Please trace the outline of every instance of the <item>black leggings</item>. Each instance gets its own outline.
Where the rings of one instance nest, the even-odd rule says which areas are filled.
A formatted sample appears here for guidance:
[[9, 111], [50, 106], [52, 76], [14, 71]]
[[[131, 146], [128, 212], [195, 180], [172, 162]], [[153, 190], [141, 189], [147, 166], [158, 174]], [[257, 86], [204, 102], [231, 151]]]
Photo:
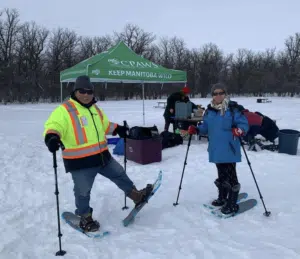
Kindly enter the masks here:
[[216, 164], [216, 166], [218, 170], [218, 179], [221, 184], [228, 183], [232, 186], [231, 187], [235, 186], [235, 185], [239, 184], [236, 171], [236, 163], [218, 163], [220, 164]]
[[175, 124], [173, 120], [170, 119], [172, 118], [165, 117], [165, 123], [164, 130], [166, 131], [170, 130], [169, 129], [170, 124], [173, 124], [173, 132], [175, 132]]

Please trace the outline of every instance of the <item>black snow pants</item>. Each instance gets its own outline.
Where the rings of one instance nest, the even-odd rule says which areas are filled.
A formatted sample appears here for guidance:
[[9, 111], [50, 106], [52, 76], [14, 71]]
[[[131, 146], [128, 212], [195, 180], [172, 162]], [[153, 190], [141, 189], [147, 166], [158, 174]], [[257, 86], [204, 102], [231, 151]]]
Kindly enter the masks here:
[[165, 123], [164, 130], [167, 131], [169, 130], [170, 124], [173, 124], [173, 131], [175, 134], [175, 130], [176, 128], [174, 120], [173, 120], [170, 118], [166, 116], [164, 116], [165, 120]]
[[229, 184], [232, 187], [238, 184], [239, 184], [236, 171], [236, 163], [218, 163], [216, 165], [218, 172], [218, 182], [222, 184], [221, 185], [225, 184]]

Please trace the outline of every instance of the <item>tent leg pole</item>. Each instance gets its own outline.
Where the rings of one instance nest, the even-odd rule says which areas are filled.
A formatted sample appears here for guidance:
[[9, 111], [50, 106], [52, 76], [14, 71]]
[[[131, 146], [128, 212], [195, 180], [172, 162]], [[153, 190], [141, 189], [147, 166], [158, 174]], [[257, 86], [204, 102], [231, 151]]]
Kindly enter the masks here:
[[63, 84], [61, 81], [60, 85], [60, 89], [61, 99], [61, 104], [63, 101], [63, 96], [61, 95], [63, 95], [62, 91], [63, 93], [62, 88]]
[[144, 101], [145, 97], [144, 84], [143, 82], [142, 86], [142, 90], [143, 102], [143, 125], [145, 125], [145, 106]]

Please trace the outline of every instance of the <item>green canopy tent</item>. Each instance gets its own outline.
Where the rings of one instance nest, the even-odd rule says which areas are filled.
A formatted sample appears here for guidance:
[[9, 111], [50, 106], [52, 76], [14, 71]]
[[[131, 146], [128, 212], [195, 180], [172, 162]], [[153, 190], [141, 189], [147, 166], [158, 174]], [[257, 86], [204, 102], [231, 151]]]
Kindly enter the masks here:
[[142, 86], [143, 108], [143, 121], [145, 125], [144, 84], [145, 83], [158, 83], [162, 84], [169, 83], [186, 83], [187, 77], [186, 72], [177, 70], [169, 69], [154, 63], [138, 55], [125, 44], [121, 41], [116, 45], [107, 50], [89, 58], [65, 70], [60, 73], [61, 91], [61, 101], [63, 100], [62, 91], [62, 84], [66, 82], [75, 82], [76, 78], [81, 75], [89, 75], [91, 82], [118, 83], [140, 83]]

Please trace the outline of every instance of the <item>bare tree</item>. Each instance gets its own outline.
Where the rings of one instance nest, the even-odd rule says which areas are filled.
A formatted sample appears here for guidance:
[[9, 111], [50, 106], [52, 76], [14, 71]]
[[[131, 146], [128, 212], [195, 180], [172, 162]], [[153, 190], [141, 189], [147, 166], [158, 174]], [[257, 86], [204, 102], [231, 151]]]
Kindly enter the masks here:
[[165, 37], [161, 38], [159, 43], [158, 46], [158, 59], [160, 63], [164, 66], [168, 68], [177, 69], [187, 70], [190, 69], [190, 51], [186, 48], [186, 44], [182, 38], [179, 38], [175, 36], [176, 37], [169, 38]]
[[113, 46], [113, 41], [111, 37], [112, 36], [106, 35], [108, 36], [97, 37], [91, 38], [93, 37], [81, 37], [80, 40], [80, 58], [83, 60], [100, 53], [107, 50], [111, 47]]
[[42, 67], [42, 61], [43, 55], [45, 51], [45, 47], [47, 38], [48, 38], [49, 32], [46, 28], [40, 27], [35, 23], [24, 23], [20, 30], [20, 34], [18, 38], [18, 43], [16, 48], [17, 56], [17, 61], [19, 74], [24, 74], [26, 78], [30, 72], [40, 72]]
[[173, 54], [173, 65], [175, 69], [183, 69], [187, 64], [186, 60], [188, 57], [188, 51], [186, 47], [186, 44], [182, 38], [179, 38], [175, 36], [171, 40], [171, 51]]
[[76, 33], [67, 29], [58, 28], [58, 29], [53, 31], [50, 35], [46, 53], [47, 61], [46, 73], [47, 83], [47, 91], [50, 91], [51, 94], [48, 95], [51, 100], [54, 101], [58, 100], [60, 92], [59, 90], [60, 80], [60, 72], [76, 64], [79, 60], [79, 55], [78, 38]]
[[173, 68], [173, 59], [171, 51], [171, 44], [170, 40], [166, 37], [162, 37], [164, 38], [161, 38], [159, 43], [158, 46], [158, 53], [157, 57], [158, 57], [157, 61], [163, 66], [167, 68]]
[[0, 54], [2, 62], [6, 65], [8, 65], [13, 62], [13, 58], [18, 35], [20, 29], [19, 18], [19, 14], [17, 10], [15, 9], [6, 9], [2, 12], [0, 12], [0, 16], [1, 18], [4, 14], [6, 16], [4, 20], [0, 20]]
[[19, 14], [16, 9], [4, 9], [4, 11], [0, 12], [0, 74], [1, 78], [0, 89], [0, 94], [5, 103], [6, 103], [13, 99], [13, 87], [11, 87], [14, 83], [14, 79], [15, 77], [14, 72], [15, 66], [14, 68], [15, 50], [16, 46], [18, 37], [19, 29], [20, 31]]
[[152, 34], [154, 33], [146, 32], [138, 26], [136, 25], [131, 24], [127, 24], [124, 28], [122, 32], [114, 32], [114, 38], [115, 42], [123, 41], [126, 45], [139, 55], [147, 55], [148, 51], [151, 49], [151, 45], [156, 38], [157, 37]]
[[298, 61], [299, 63], [300, 55], [300, 33], [297, 33], [293, 36], [288, 37], [285, 42], [286, 50], [285, 50], [291, 66], [294, 66]]
[[205, 44], [202, 48], [195, 52], [197, 56], [197, 64], [196, 71], [200, 86], [200, 92], [202, 96], [206, 96], [210, 91], [211, 85], [219, 81], [223, 66], [223, 53], [215, 44], [209, 43], [210, 44]]
[[300, 33], [297, 33], [293, 36], [291, 36], [286, 39], [285, 44], [286, 50], [285, 48], [286, 55], [288, 59], [288, 63], [289, 67], [288, 76], [287, 81], [288, 79], [288, 89], [292, 94], [293, 96], [298, 90], [299, 92], [300, 80], [300, 73], [299, 69], [300, 65]]
[[[26, 23], [21, 26], [16, 46], [16, 66], [17, 76], [16, 80], [17, 86], [14, 90], [18, 92], [18, 94], [23, 101], [28, 101], [37, 100], [39, 96], [43, 95], [41, 90], [43, 90], [41, 81], [43, 77], [43, 54], [44, 56], [46, 42], [49, 32], [46, 28], [40, 27], [35, 23], [33, 22], [31, 23]], [[20, 84], [23, 84], [22, 88]], [[16, 95], [16, 92], [13, 93]]]
[[230, 87], [231, 91], [239, 94], [242, 93], [244, 87], [250, 75], [250, 73], [254, 63], [254, 55], [252, 51], [245, 49], [238, 49], [238, 53], [234, 56], [231, 70], [231, 74]]
[[66, 29], [58, 28], [57, 30], [53, 31], [50, 37], [48, 47], [46, 52], [48, 61], [48, 68], [49, 72], [58, 73], [62, 70], [67, 68], [73, 65], [75, 60], [77, 59], [77, 51], [78, 39], [76, 33], [72, 31]]

